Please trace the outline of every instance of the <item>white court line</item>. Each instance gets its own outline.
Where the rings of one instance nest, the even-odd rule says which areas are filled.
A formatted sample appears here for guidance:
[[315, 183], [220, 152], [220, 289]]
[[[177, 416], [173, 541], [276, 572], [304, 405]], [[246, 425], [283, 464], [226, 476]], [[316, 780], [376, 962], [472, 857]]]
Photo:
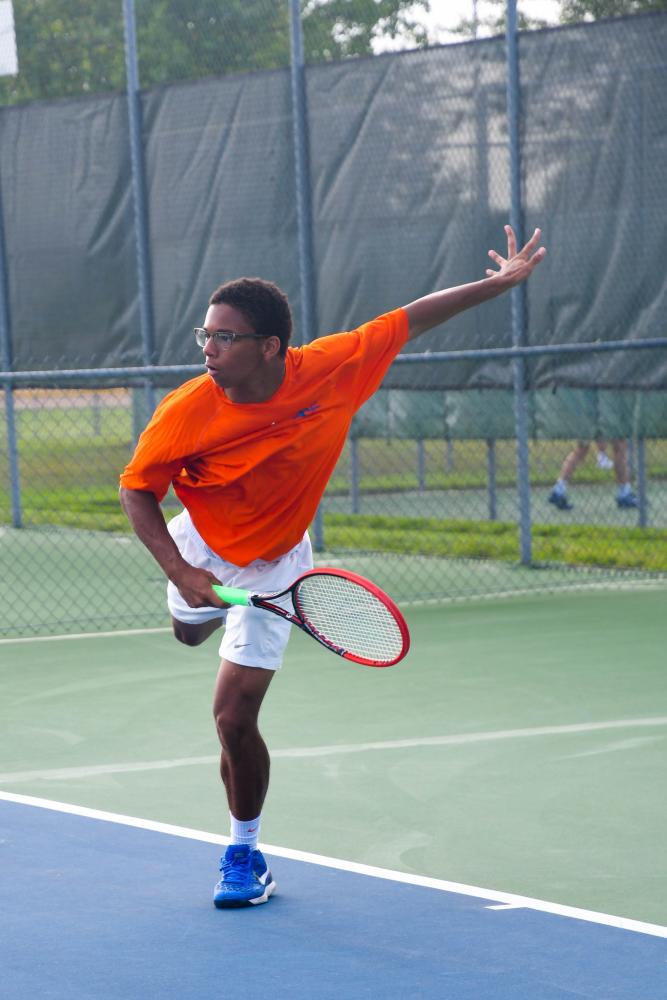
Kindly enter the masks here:
[[402, 607], [415, 608], [429, 606], [444, 606], [466, 604], [472, 604], [523, 597], [551, 597], [568, 596], [582, 592], [607, 591], [621, 592], [647, 590], [664, 590], [667, 586], [667, 579], [663, 578], [659, 580], [595, 581], [559, 585], [529, 586], [521, 588], [475, 594], [463, 594], [446, 597], [422, 598], [399, 602]]
[[[555, 736], [623, 729], [667, 726], [666, 716], [539, 727], [415, 738], [389, 741], [275, 749], [271, 751], [271, 758], [308, 758], [377, 751], [430, 747], [463, 745], [514, 739]], [[0, 785], [14, 784], [37, 780], [64, 780], [90, 777], [99, 775], [164, 770], [181, 767], [218, 763], [219, 755], [201, 756], [127, 763], [114, 763], [74, 767], [0, 773]]]
[[0, 639], [0, 645], [16, 644], [70, 640], [123, 637], [163, 633], [171, 633], [172, 629], [168, 627], [151, 628], [82, 633], [75, 633]]
[[[505, 892], [381, 868], [261, 843], [261, 849], [268, 854], [288, 859], [401, 883], [490, 900], [504, 905], [504, 909], [525, 908], [667, 939], [667, 927]], [[0, 792], [0, 800], [64, 813], [218, 845], [227, 845], [230, 838], [203, 831], [44, 799], [4, 792]]]

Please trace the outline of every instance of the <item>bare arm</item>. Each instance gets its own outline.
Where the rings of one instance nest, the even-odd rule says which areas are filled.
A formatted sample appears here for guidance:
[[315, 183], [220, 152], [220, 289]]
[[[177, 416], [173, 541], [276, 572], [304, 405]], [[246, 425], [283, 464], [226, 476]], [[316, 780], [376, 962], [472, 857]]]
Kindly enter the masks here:
[[461, 312], [498, 296], [527, 279], [533, 270], [546, 254], [544, 247], [536, 248], [542, 233], [538, 228], [522, 250], [517, 253], [515, 235], [510, 226], [505, 226], [508, 245], [506, 258], [494, 251], [489, 251], [489, 256], [499, 266], [499, 270], [487, 269], [485, 279], [436, 292], [416, 300], [405, 307], [408, 316], [410, 340], [439, 325]]
[[135, 533], [147, 548], [160, 566], [165, 574], [176, 586], [190, 607], [227, 607], [211, 589], [211, 583], [219, 583], [215, 576], [208, 571], [193, 566], [183, 559], [167, 528], [163, 514], [157, 499], [153, 493], [146, 491], [132, 490], [121, 487], [120, 494], [120, 503], [132, 526]]

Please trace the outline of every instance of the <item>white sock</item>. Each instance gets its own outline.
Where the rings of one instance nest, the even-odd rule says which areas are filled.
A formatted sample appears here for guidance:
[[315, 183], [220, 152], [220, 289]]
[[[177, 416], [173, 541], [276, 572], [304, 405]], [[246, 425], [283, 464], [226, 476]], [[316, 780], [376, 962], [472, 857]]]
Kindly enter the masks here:
[[632, 488], [630, 483], [626, 483], [619, 486], [618, 491], [618, 496], [623, 497], [628, 495], [632, 492]]
[[554, 491], [558, 494], [565, 494], [567, 490], [567, 481], [562, 479], [558, 479], [554, 486]]
[[257, 847], [261, 815], [254, 820], [244, 821], [237, 820], [230, 812], [230, 833], [232, 844], [239, 844], [248, 845], [253, 848]]

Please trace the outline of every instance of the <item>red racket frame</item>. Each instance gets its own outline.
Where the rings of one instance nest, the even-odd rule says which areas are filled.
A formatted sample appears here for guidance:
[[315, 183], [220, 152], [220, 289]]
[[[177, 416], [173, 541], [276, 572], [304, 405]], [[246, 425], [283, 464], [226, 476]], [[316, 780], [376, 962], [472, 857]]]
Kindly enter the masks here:
[[[375, 584], [363, 577], [350, 571], [335, 568], [324, 567], [311, 570], [303, 574], [287, 589], [277, 594], [267, 595], [251, 595], [252, 605], [269, 610], [288, 620], [331, 651], [352, 662], [373, 667], [380, 668], [392, 666], [405, 657], [410, 647], [410, 636], [407, 624], [400, 610], [393, 600]], [[359, 656], [335, 645], [318, 634], [317, 630], [307, 624], [299, 615], [298, 600], [298, 587], [301, 582], [311, 576], [323, 576], [326, 575], [340, 577], [361, 586], [382, 603], [397, 623], [402, 640], [402, 647], [400, 653], [390, 661], [379, 661]], [[270, 600], [290, 593], [296, 614], [292, 614], [284, 608], [273, 604]]]

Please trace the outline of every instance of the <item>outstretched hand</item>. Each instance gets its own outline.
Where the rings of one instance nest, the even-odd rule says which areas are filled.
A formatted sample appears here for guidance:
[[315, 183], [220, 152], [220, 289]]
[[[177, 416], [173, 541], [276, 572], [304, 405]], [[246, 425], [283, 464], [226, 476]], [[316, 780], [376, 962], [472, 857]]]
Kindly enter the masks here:
[[504, 228], [507, 235], [507, 258], [492, 250], [488, 251], [488, 256], [498, 265], [499, 269], [495, 270], [491, 268], [485, 269], [488, 277], [500, 279], [506, 287], [514, 286], [526, 280], [536, 266], [546, 256], [546, 250], [543, 246], [536, 249], [541, 236], [541, 229], [536, 229], [530, 239], [521, 250], [517, 253], [515, 233], [511, 227], [507, 224]]
[[491, 249], [489, 256], [498, 266], [498, 270], [487, 269], [485, 279], [441, 290], [422, 297], [404, 307], [407, 314], [409, 327], [408, 339], [412, 339], [445, 322], [465, 310], [471, 308], [502, 294], [514, 286], [526, 280], [546, 254], [544, 246], [537, 248], [542, 230], [536, 229], [532, 237], [518, 253], [516, 247], [516, 237], [511, 227], [506, 224], [505, 229], [507, 237], [507, 258]]

